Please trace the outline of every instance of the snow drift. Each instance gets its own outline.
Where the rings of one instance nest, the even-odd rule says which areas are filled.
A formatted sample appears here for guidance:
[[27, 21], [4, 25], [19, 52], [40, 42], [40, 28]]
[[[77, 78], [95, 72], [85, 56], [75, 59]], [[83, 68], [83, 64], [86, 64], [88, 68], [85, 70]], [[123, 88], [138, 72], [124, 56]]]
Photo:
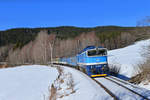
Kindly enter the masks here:
[[145, 48], [150, 45], [150, 39], [148, 40], [143, 40], [135, 43], [135, 44], [119, 49], [112, 50], [108, 51], [108, 63], [111, 64], [116, 65], [121, 67], [120, 72], [120, 74], [124, 75], [128, 77], [131, 77], [135, 75], [136, 65], [140, 63], [143, 63], [145, 60], [146, 59], [142, 56], [143, 52], [147, 51], [145, 49]]

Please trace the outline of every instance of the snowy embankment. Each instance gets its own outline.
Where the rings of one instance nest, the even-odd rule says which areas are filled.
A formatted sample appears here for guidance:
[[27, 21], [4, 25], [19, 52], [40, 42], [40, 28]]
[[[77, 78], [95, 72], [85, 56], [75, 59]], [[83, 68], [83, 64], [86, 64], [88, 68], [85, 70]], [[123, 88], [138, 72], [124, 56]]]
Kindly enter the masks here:
[[[65, 67], [63, 67], [66, 74], [67, 73], [71, 73], [74, 81], [74, 88], [75, 92], [73, 94], [66, 96], [64, 96], [63, 98], [59, 98], [56, 100], [114, 100], [105, 90], [94, 81], [86, 75], [84, 73], [80, 72], [77, 70], [71, 68]], [[96, 78], [96, 80], [100, 82], [102, 84], [108, 89], [116, 95], [119, 99], [124, 100], [139, 100], [137, 99], [143, 100], [143, 98], [135, 94], [120, 86], [112, 82], [105, 79], [106, 78], [100, 77], [102, 78]], [[142, 88], [138, 88], [135, 84], [134, 87], [134, 88], [130, 85], [128, 86], [127, 84], [123, 84], [124, 86], [129, 87], [133, 90], [137, 92], [146, 97], [149, 97], [150, 99], [149, 93], [150, 95], [150, 91], [147, 90]]]
[[136, 71], [137, 64], [142, 63], [146, 60], [145, 59], [142, 55], [145, 51], [145, 48], [150, 45], [150, 38], [149, 40], [145, 40], [137, 42], [134, 44], [120, 49], [116, 49], [114, 50], [108, 51], [108, 63], [111, 64], [115, 65], [120, 66], [121, 70], [120, 68], [120, 74], [125, 75], [123, 76], [131, 77], [135, 75], [135, 71]]
[[53, 82], [56, 78], [58, 74], [56, 68], [52, 68], [44, 66], [37, 65], [33, 65], [31, 66], [21, 66], [13, 68], [0, 69], [0, 100], [44, 100], [44, 95], [50, 95], [47, 93], [49, 93], [48, 89], [49, 87]]
[[69, 73], [67, 72], [71, 73], [74, 81], [74, 85], [75, 85], [74, 87], [75, 93], [72, 94], [68, 96], [65, 96], [64, 98], [60, 98], [57, 100], [113, 100], [113, 98], [102, 88], [94, 81], [86, 75], [84, 73], [80, 72], [77, 70], [71, 68], [65, 67], [64, 66], [65, 73]]

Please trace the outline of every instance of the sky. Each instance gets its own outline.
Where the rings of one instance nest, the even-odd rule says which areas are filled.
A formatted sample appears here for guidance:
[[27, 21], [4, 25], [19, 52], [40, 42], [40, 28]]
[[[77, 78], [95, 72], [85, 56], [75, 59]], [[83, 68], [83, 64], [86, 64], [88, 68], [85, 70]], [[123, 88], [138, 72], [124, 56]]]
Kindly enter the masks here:
[[111, 25], [124, 26], [136, 26], [136, 22], [142, 19], [146, 16], [150, 16], [150, 0], [0, 0], [0, 30], [4, 30], [14, 28], [23, 28], [27, 27], [29, 28], [42, 27], [46, 27], [67, 26], [88, 27], [103, 26]]

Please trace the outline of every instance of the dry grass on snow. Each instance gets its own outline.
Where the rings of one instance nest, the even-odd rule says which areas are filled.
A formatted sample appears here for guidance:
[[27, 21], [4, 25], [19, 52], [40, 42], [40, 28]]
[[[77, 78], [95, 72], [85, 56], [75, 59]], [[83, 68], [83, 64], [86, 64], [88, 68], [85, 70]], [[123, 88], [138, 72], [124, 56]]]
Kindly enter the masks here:
[[134, 71], [136, 72], [134, 73], [138, 74], [130, 79], [132, 80], [128, 81], [132, 83], [138, 84], [144, 81], [150, 82], [150, 60], [148, 59], [145, 63], [136, 65], [138, 66], [138, 69]]
[[59, 73], [58, 77], [57, 78], [51, 86], [50, 91], [49, 89], [50, 93], [49, 100], [56, 100], [58, 98], [62, 98], [66, 96], [68, 96], [73, 93], [75, 93], [74, 87], [74, 83], [73, 79], [72, 74], [67, 72], [67, 73], [63, 71], [65, 70], [61, 67], [57, 67], [57, 69]]
[[119, 74], [120, 70], [121, 67], [117, 65], [109, 65], [109, 71], [110, 75], [117, 76]]

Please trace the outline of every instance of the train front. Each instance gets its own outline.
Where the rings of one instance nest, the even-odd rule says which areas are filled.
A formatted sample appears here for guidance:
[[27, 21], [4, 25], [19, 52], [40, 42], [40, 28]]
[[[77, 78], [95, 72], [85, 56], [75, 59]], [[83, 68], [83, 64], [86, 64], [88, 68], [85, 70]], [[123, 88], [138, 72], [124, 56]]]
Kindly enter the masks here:
[[94, 77], [105, 76], [107, 75], [109, 71], [107, 59], [107, 49], [105, 48], [94, 48], [96, 49], [87, 50], [86, 52], [86, 56], [87, 56], [85, 61], [86, 63], [86, 71], [89, 76]]

